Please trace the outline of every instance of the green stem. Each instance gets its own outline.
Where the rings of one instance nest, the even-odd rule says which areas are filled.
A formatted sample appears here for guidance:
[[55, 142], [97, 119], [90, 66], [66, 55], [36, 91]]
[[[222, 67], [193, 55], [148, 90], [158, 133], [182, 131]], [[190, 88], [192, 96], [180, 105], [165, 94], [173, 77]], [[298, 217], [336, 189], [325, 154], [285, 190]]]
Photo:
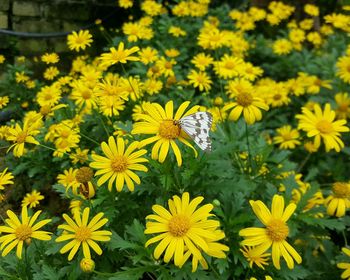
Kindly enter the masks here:
[[311, 155], [311, 153], [308, 153], [308, 154], [300, 165], [296, 172], [297, 173], [299, 173], [308, 161], [310, 159]]
[[132, 85], [130, 79], [129, 81], [129, 77], [128, 73], [127, 73], [125, 68], [121, 62], [120, 64], [121, 66], [123, 71], [127, 78], [129, 84], [135, 95], [135, 99], [137, 95], [135, 90]]
[[348, 245], [347, 238], [345, 233], [343, 229], [342, 234], [344, 239], [345, 247], [349, 246]]
[[245, 132], [247, 144], [248, 154], [248, 158], [249, 162], [248, 171], [249, 173], [249, 168], [253, 169], [251, 168], [253, 168], [252, 163], [251, 155], [250, 146], [249, 138], [248, 127], [247, 123], [245, 121]]
[[101, 122], [104, 129], [109, 139], [110, 135], [110, 134], [101, 117], [98, 113], [97, 115], [98, 117]]

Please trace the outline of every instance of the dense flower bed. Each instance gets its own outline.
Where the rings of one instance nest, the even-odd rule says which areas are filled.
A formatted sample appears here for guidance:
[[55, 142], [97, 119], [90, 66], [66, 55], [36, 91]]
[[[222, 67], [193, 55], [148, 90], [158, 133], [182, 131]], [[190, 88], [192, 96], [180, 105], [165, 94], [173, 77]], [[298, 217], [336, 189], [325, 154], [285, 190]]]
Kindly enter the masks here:
[[96, 57], [87, 55], [94, 46], [94, 32], [82, 29], [67, 36], [67, 44], [73, 55], [70, 71], [64, 70], [60, 56], [49, 51], [34, 59], [18, 57], [13, 65], [5, 55], [0, 55], [0, 66], [5, 72], [0, 83], [0, 109], [4, 120], [0, 128], [1, 161], [0, 184], [1, 221], [0, 230], [0, 277], [6, 279], [323, 279], [350, 278], [350, 250], [347, 243], [350, 220], [347, 214], [350, 204], [349, 146], [350, 84], [350, 6], [338, 6], [334, 12], [311, 4], [296, 7], [277, 1], [270, 2], [266, 8], [249, 5], [239, 9], [232, 9], [225, 5], [211, 5], [209, 0], [181, 1], [171, 4], [148, 0], [139, 5], [130, 0], [119, 0], [119, 9], [134, 9], [135, 15], [118, 30], [105, 30], [101, 21], [95, 23], [106, 40], [106, 47]]

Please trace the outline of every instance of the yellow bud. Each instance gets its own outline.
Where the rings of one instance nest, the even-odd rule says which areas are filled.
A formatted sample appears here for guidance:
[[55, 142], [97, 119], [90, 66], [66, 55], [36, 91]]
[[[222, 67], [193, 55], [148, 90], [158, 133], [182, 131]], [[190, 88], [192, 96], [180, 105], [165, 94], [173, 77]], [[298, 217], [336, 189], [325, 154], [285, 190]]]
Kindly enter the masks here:
[[88, 258], [83, 258], [80, 263], [80, 267], [83, 272], [88, 273], [93, 271], [95, 267], [95, 263], [92, 259]]

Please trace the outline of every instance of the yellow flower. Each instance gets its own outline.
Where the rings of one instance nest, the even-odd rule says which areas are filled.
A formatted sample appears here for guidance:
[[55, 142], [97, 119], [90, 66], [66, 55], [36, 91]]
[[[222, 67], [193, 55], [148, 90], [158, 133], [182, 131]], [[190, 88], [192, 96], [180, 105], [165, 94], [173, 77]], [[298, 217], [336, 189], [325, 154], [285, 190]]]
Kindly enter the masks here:
[[294, 269], [294, 263], [293, 258], [299, 265], [302, 261], [300, 256], [296, 251], [286, 240], [289, 233], [289, 228], [286, 222], [287, 222], [296, 209], [296, 204], [290, 203], [284, 210], [284, 198], [279, 195], [274, 195], [271, 208], [271, 212], [262, 201], [249, 201], [255, 214], [258, 218], [267, 228], [259, 228], [253, 227], [244, 229], [239, 232], [239, 235], [244, 237], [244, 240], [240, 243], [243, 245], [252, 246], [256, 246], [254, 249], [257, 254], [266, 252], [272, 246], [272, 257], [273, 265], [278, 269], [280, 269], [280, 257], [282, 256], [285, 260], [289, 269]]
[[50, 232], [39, 230], [41, 228], [45, 225], [51, 221], [51, 219], [46, 219], [34, 224], [42, 211], [38, 211], [32, 216], [28, 216], [27, 207], [22, 207], [21, 221], [10, 209], [6, 212], [9, 219], [5, 219], [6, 226], [0, 226], [0, 232], [3, 234], [0, 238], [0, 244], [1, 242], [0, 250], [2, 250], [2, 257], [6, 256], [13, 248], [17, 246], [16, 253], [17, 256], [20, 260], [22, 256], [22, 251], [24, 242], [29, 245], [32, 238], [47, 241], [51, 239]]
[[0, 55], [0, 64], [3, 64], [5, 60], [5, 57], [2, 55]]
[[15, 143], [11, 145], [7, 151], [8, 152], [13, 148], [14, 148], [13, 153], [15, 157], [21, 157], [25, 152], [25, 143], [29, 143], [37, 145], [41, 144], [32, 136], [38, 134], [39, 131], [34, 128], [27, 123], [29, 122], [24, 122], [23, 126], [23, 130], [17, 122], [15, 128], [9, 128], [9, 135], [7, 138], [8, 141], [16, 142]]
[[279, 134], [273, 138], [275, 144], [280, 144], [279, 147], [281, 149], [294, 149], [296, 146], [301, 144], [299, 140], [298, 141], [299, 136], [299, 132], [295, 129], [293, 129], [290, 125], [286, 125], [277, 129], [276, 132]]
[[346, 119], [350, 118], [350, 98], [348, 95], [348, 93], [337, 93], [335, 96], [335, 100], [338, 107], [336, 109], [336, 114], [338, 119]]
[[41, 59], [44, 63], [49, 64], [57, 64], [55, 63], [59, 62], [59, 56], [55, 53], [45, 53], [45, 54], [41, 56]]
[[92, 39], [92, 35], [90, 34], [89, 30], [80, 30], [78, 33], [74, 31], [70, 34], [67, 36], [67, 43], [70, 50], [72, 50], [79, 51], [80, 49], [85, 50], [87, 46], [90, 46], [93, 41]]
[[306, 4], [304, 7], [304, 11], [309, 15], [316, 17], [319, 15], [319, 8], [317, 6], [310, 4]]
[[253, 266], [253, 264], [255, 264], [262, 269], [264, 269], [264, 265], [268, 265], [268, 257], [272, 254], [268, 253], [262, 253], [258, 251], [256, 251], [254, 247], [247, 246], [243, 246], [243, 249], [240, 249], [240, 250], [249, 263], [250, 268], [254, 267]]
[[76, 105], [80, 108], [85, 108], [89, 110], [97, 107], [97, 101], [96, 94], [93, 88], [88, 87], [84, 81], [82, 80], [75, 80], [72, 84], [72, 91], [69, 97], [70, 99], [74, 100]]
[[336, 75], [340, 77], [344, 82], [349, 83], [350, 83], [350, 56], [344, 56], [339, 58], [336, 64], [336, 66], [338, 69], [336, 73]]
[[[341, 269], [345, 269], [345, 271], [341, 274], [341, 278], [344, 279], [350, 279], [350, 263], [339, 263], [338, 262], [337, 267]], [[342, 247], [342, 252], [345, 254], [349, 257], [350, 257], [350, 249], [344, 247], [343, 249]]]
[[118, 0], [118, 2], [119, 6], [125, 9], [131, 8], [133, 5], [133, 0]]
[[191, 63], [195, 65], [200, 71], [204, 71], [207, 67], [213, 63], [213, 59], [211, 56], [204, 53], [200, 53], [193, 57], [193, 58], [191, 61]]
[[301, 129], [306, 132], [308, 137], [314, 137], [314, 145], [319, 148], [322, 138], [327, 152], [334, 148], [338, 152], [345, 146], [340, 137], [340, 132], [347, 132], [350, 130], [346, 125], [346, 120], [340, 120], [334, 121], [335, 117], [335, 111], [331, 110], [330, 104], [326, 104], [323, 113], [320, 106], [317, 103], [314, 107], [315, 113], [304, 107], [302, 109], [302, 114], [299, 114], [295, 117], [299, 119], [298, 129]]
[[134, 191], [134, 182], [140, 185], [140, 179], [133, 170], [147, 172], [148, 170], [145, 166], [139, 163], [141, 163], [149, 161], [141, 156], [148, 152], [144, 149], [135, 151], [140, 143], [138, 142], [132, 142], [125, 150], [125, 142], [123, 138], [119, 137], [116, 144], [114, 137], [110, 136], [107, 143], [102, 141], [101, 146], [102, 150], [106, 157], [98, 155], [92, 155], [93, 162], [90, 163], [90, 167], [98, 169], [94, 176], [102, 175], [97, 182], [98, 186], [100, 186], [108, 180], [108, 188], [111, 192], [113, 183], [114, 183], [118, 192], [121, 191], [125, 183], [130, 191]]
[[291, 42], [289, 40], [285, 39], [279, 39], [275, 41], [273, 45], [273, 52], [278, 55], [282, 55], [289, 54], [292, 50], [293, 47]]
[[83, 272], [88, 273], [93, 271], [95, 267], [95, 263], [92, 259], [88, 258], [83, 258], [80, 263], [80, 267]]
[[187, 141], [187, 135], [181, 128], [177, 122], [180, 118], [194, 113], [198, 111], [199, 106], [195, 106], [193, 107], [185, 113], [186, 110], [190, 103], [189, 101], [183, 102], [179, 107], [174, 116], [173, 111], [173, 101], [169, 101], [165, 106], [165, 111], [158, 103], [144, 104], [143, 106], [144, 114], [138, 114], [138, 118], [143, 120], [142, 121], [135, 123], [131, 134], [157, 134], [142, 141], [141, 140], [140, 146], [144, 146], [156, 142], [153, 146], [151, 155], [153, 159], [159, 160], [162, 164], [166, 158], [171, 146], [176, 158], [178, 166], [181, 166], [182, 162], [182, 158], [180, 150], [175, 140], [177, 139], [194, 150], [196, 156], [197, 153], [193, 146]]
[[43, 75], [45, 79], [49, 80], [53, 80], [59, 73], [59, 71], [57, 67], [53, 66], [52, 66], [48, 68], [47, 68], [44, 73]]
[[269, 109], [268, 105], [264, 101], [264, 100], [258, 97], [253, 96], [253, 94], [249, 92], [244, 91], [236, 95], [235, 101], [228, 104], [224, 106], [223, 110], [226, 111], [232, 109], [229, 113], [228, 118], [235, 121], [238, 120], [242, 113], [247, 124], [253, 124], [257, 121], [259, 121], [263, 118], [260, 109], [267, 110]]
[[68, 257], [68, 261], [72, 260], [75, 255], [81, 246], [82, 247], [84, 258], [91, 259], [90, 246], [98, 255], [102, 255], [102, 250], [98, 244], [94, 241], [100, 241], [105, 242], [110, 241], [111, 232], [107, 230], [98, 230], [108, 222], [107, 218], [103, 218], [104, 213], [100, 212], [89, 221], [90, 208], [86, 207], [83, 211], [82, 215], [76, 215], [72, 220], [67, 214], [63, 214], [63, 217], [67, 224], [62, 224], [57, 227], [64, 230], [61, 235], [54, 241], [61, 242], [73, 239], [61, 248], [60, 253], [63, 254], [70, 251]]
[[147, 247], [152, 244], [159, 242], [154, 251], [154, 256], [157, 260], [164, 253], [164, 260], [167, 264], [173, 257], [175, 266], [181, 267], [192, 254], [193, 258], [192, 262], [193, 270], [196, 271], [198, 260], [204, 268], [208, 267], [202, 253], [217, 258], [226, 258], [224, 251], [228, 251], [229, 247], [217, 242], [225, 237], [224, 233], [219, 229], [220, 225], [219, 221], [212, 219], [215, 215], [211, 213], [214, 206], [211, 204], [207, 204], [196, 209], [199, 204], [203, 201], [204, 197], [197, 197], [190, 201], [189, 193], [185, 192], [181, 198], [175, 195], [173, 198], [168, 200], [169, 211], [160, 205], [153, 205], [152, 209], [155, 214], [148, 215], [146, 225], [145, 234], [157, 234], [157, 236], [153, 237], [146, 242], [145, 246]]
[[108, 53], [103, 53], [100, 58], [101, 62], [101, 66], [108, 67], [117, 63], [127, 63], [128, 59], [130, 61], [138, 61], [139, 59], [138, 57], [134, 56], [131, 55], [139, 51], [139, 47], [133, 47], [130, 49], [124, 49], [124, 43], [120, 42], [118, 46], [118, 49], [113, 48], [115, 47], [110, 48], [110, 52]]
[[332, 190], [333, 194], [327, 197], [325, 201], [325, 203], [327, 207], [327, 212], [328, 214], [333, 216], [340, 217], [345, 216], [346, 211], [350, 206], [350, 183], [344, 182], [337, 182], [333, 184]]
[[35, 208], [40, 203], [39, 201], [45, 198], [44, 197], [41, 193], [36, 191], [37, 190], [33, 190], [31, 193], [27, 193], [25, 197], [23, 198], [22, 203], [22, 207], [26, 207], [29, 206], [29, 208]]
[[187, 32], [186, 34], [186, 31], [185, 31], [179, 27], [174, 26], [170, 26], [169, 30], [168, 28], [168, 33], [174, 36], [175, 37], [186, 36]]
[[74, 153], [71, 153], [70, 156], [69, 156], [73, 164], [77, 164], [78, 162], [83, 164], [84, 163], [88, 161], [89, 159], [88, 160], [89, 149], [85, 149], [81, 150], [80, 148], [77, 148]]
[[60, 88], [55, 85], [50, 85], [52, 86], [43, 86], [37, 94], [36, 98], [37, 102], [40, 106], [50, 105], [51, 106], [57, 105], [57, 104], [61, 98], [61, 92]]
[[215, 62], [214, 66], [214, 70], [217, 75], [222, 78], [226, 79], [230, 79], [238, 76], [239, 74], [239, 68], [244, 62], [243, 60], [237, 57], [231, 56], [230, 56], [226, 54], [220, 59], [222, 60]]
[[4, 190], [4, 185], [14, 184], [14, 182], [12, 180], [14, 177], [11, 172], [7, 172], [8, 168], [5, 168], [0, 174], [0, 190]]
[[78, 170], [71, 167], [67, 170], [65, 170], [64, 169], [63, 174], [59, 174], [57, 177], [58, 183], [62, 185], [66, 188], [67, 192], [71, 187], [74, 194], [77, 195], [77, 188], [78, 188], [80, 184], [76, 179], [76, 174]]
[[151, 63], [156, 61], [158, 58], [158, 51], [150, 47], [146, 47], [141, 49], [138, 54], [139, 54], [140, 60], [143, 64], [147, 65]]
[[7, 96], [1, 96], [0, 99], [0, 109], [4, 108], [8, 103], [9, 101], [9, 97]]
[[147, 15], [152, 16], [156, 16], [160, 14], [162, 10], [162, 4], [155, 2], [157, 1], [152, 0], [148, 0], [146, 1], [142, 1], [141, 8]]
[[195, 88], [199, 88], [200, 91], [209, 91], [211, 88], [212, 81], [206, 72], [200, 72], [202, 71], [197, 72], [196, 70], [191, 70], [187, 77], [189, 79], [189, 83], [193, 85]]

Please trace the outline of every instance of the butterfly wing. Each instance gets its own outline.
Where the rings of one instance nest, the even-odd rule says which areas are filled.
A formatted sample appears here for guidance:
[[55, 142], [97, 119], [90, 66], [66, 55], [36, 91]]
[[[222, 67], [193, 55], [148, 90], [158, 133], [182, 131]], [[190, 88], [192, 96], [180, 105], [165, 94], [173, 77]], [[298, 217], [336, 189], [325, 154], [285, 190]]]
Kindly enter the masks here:
[[180, 127], [184, 130], [203, 151], [211, 151], [211, 141], [209, 136], [209, 132], [212, 124], [212, 119], [213, 119], [211, 114], [207, 112], [199, 112], [186, 116], [180, 119], [179, 122]]

